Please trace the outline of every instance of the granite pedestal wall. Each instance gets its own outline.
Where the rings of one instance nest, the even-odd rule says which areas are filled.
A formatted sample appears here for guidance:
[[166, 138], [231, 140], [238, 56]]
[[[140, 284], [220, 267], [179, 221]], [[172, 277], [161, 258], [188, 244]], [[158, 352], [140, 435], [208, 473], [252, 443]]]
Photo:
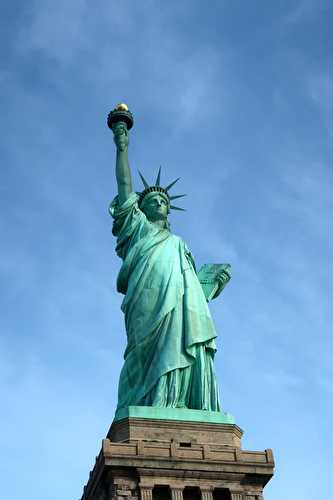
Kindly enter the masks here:
[[103, 441], [101, 450], [83, 493], [81, 500], [229, 500], [263, 500], [263, 488], [273, 475], [274, 462], [272, 451], [268, 449], [263, 451], [245, 451], [241, 449], [242, 431], [236, 424], [185, 420], [145, 418], [126, 416], [112, 424], [107, 436]]

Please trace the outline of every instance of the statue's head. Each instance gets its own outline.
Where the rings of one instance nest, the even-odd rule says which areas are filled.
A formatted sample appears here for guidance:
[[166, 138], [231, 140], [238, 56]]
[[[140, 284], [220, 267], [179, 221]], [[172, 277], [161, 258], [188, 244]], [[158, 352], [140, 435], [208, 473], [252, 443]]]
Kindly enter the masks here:
[[166, 226], [168, 227], [167, 219], [170, 209], [183, 210], [181, 208], [171, 205], [171, 200], [185, 196], [183, 195], [169, 196], [168, 190], [179, 180], [177, 179], [164, 188], [160, 184], [160, 180], [161, 168], [160, 168], [154, 185], [149, 187], [149, 185], [140, 172], [139, 173], [145, 188], [143, 192], [139, 194], [139, 207], [145, 214], [150, 221], [153, 222], [164, 220], [166, 221]]
[[145, 196], [142, 200], [140, 207], [145, 214], [148, 220], [154, 222], [160, 220], [167, 220], [168, 215], [170, 212], [170, 201], [168, 196], [162, 192], [152, 191]]

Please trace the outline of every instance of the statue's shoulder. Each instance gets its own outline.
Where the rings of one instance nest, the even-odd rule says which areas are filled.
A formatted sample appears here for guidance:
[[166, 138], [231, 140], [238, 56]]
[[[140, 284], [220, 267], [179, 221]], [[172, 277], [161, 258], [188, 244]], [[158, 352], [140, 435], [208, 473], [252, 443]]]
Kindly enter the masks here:
[[119, 200], [119, 196], [117, 194], [111, 202], [108, 209], [110, 215], [114, 218], [116, 218], [134, 209], [136, 211], [141, 211], [138, 207], [138, 202], [139, 198], [138, 193], [132, 192], [128, 197], [124, 203], [120, 204]]

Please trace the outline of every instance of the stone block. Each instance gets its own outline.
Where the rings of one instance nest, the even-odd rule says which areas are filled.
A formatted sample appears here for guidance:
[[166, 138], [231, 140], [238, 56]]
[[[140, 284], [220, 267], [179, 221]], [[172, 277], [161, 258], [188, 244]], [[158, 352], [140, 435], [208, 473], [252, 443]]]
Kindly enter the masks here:
[[185, 422], [173, 420], [159, 420], [135, 418], [127, 418], [113, 423], [108, 433], [107, 437], [114, 443], [128, 443], [140, 441], [171, 442], [183, 443], [187, 445], [198, 444], [208, 444], [224, 446], [228, 446], [232, 448], [240, 448], [241, 444], [242, 430], [235, 424], [189, 422]]

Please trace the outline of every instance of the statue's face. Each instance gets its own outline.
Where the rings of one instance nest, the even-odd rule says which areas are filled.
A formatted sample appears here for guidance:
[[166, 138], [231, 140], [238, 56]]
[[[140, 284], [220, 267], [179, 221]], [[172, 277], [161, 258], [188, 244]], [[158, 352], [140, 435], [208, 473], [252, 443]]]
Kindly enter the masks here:
[[145, 214], [147, 216], [148, 220], [152, 222], [160, 220], [166, 220], [169, 212], [169, 203], [167, 199], [164, 195], [157, 193], [152, 193], [147, 195], [146, 195], [141, 205], [141, 209]]

